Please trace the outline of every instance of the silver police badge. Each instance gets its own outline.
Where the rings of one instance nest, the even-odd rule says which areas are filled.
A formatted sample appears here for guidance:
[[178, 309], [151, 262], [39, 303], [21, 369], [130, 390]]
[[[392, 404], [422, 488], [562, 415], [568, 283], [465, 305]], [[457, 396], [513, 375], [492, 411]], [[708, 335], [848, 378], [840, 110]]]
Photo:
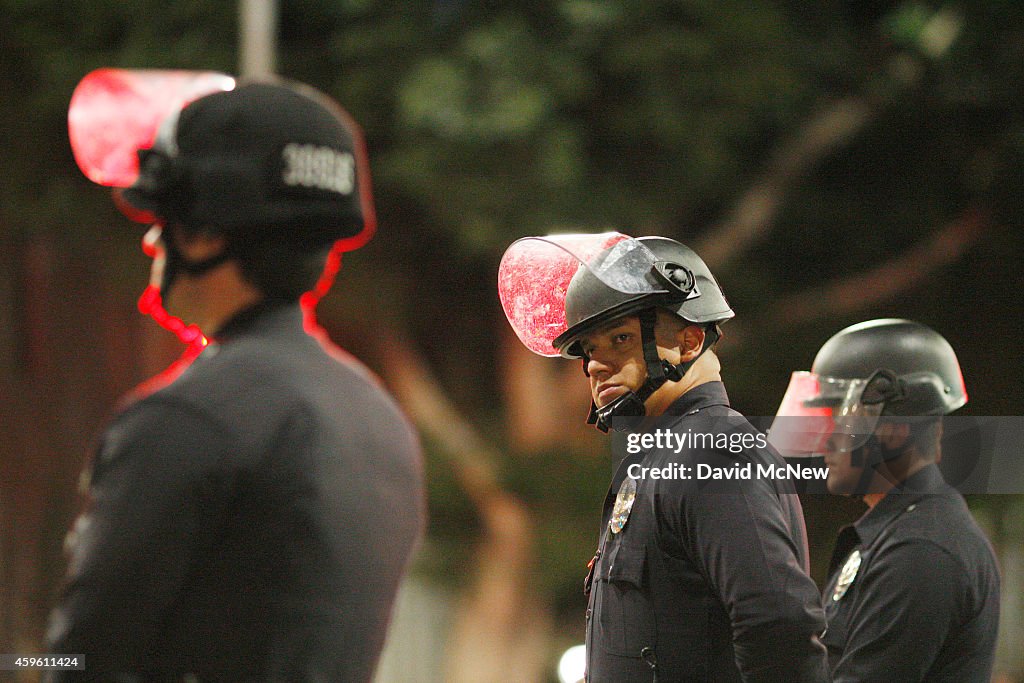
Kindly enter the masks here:
[[636, 495], [636, 480], [630, 477], [626, 477], [620, 486], [615, 502], [609, 524], [610, 531], [614, 534], [621, 532], [627, 523]]
[[854, 550], [849, 556], [841, 570], [832, 597], [832, 601], [839, 601], [845, 594], [854, 581], [861, 564], [861, 555], [859, 550]]

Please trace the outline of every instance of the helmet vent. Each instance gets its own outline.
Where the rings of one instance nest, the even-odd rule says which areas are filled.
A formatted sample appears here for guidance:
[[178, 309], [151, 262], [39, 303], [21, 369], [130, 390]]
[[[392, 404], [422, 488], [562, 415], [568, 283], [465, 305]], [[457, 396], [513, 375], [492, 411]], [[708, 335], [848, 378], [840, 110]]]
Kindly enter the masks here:
[[659, 261], [654, 264], [654, 273], [661, 284], [667, 286], [670, 291], [677, 291], [685, 295], [687, 301], [700, 295], [693, 272], [680, 264], [669, 261]]

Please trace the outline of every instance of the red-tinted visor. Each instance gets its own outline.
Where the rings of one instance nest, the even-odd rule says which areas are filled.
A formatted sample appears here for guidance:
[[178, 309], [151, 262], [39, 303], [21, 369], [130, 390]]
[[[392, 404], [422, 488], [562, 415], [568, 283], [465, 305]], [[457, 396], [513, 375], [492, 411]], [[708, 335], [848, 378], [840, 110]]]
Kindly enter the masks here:
[[769, 441], [784, 457], [809, 457], [829, 452], [848, 452], [860, 447], [875, 430], [884, 402], [864, 403], [865, 388], [874, 380], [870, 379], [842, 379], [819, 375], [804, 371], [798, 371], [793, 374], [768, 435]]
[[[638, 294], [656, 290], [645, 277], [658, 259], [642, 242], [617, 232], [598, 234], [571, 234], [524, 238], [516, 241], [505, 252], [498, 270], [498, 290], [503, 309], [518, 337], [528, 349], [540, 355], [552, 357], [560, 355], [553, 345], [553, 341], [567, 330], [565, 299], [569, 283], [580, 268], [587, 268], [606, 285], [617, 291]], [[590, 267], [598, 256], [602, 256], [600, 267]]]
[[103, 68], [91, 72], [82, 79], [72, 95], [68, 115], [69, 138], [76, 163], [88, 178], [97, 184], [118, 188], [128, 188], [138, 176], [138, 149], [151, 148], [162, 120], [192, 101], [213, 92], [233, 89], [236, 81], [231, 77], [220, 73], [176, 70], [136, 70]]

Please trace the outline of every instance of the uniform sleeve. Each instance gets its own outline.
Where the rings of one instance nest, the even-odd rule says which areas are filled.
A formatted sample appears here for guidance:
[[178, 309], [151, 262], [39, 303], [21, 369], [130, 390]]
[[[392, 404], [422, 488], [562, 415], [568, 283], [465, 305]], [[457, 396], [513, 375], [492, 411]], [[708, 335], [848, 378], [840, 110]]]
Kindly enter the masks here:
[[818, 590], [804, 569], [780, 497], [766, 480], [755, 480], [738, 482], [715, 482], [690, 489], [680, 503], [681, 517], [678, 521], [685, 545], [724, 606], [731, 620], [736, 663], [745, 682], [773, 681], [812, 682], [829, 680], [825, 649], [818, 639], [825, 626]]
[[857, 602], [849, 619], [849, 631], [842, 657], [832, 670], [836, 683], [904, 681], [908, 683], [924, 680], [950, 630], [958, 622], [965, 586], [962, 578], [966, 572], [958, 561], [945, 550], [927, 541], [903, 541], [885, 549], [855, 581], [860, 582]]
[[47, 634], [50, 652], [85, 655], [86, 673], [54, 674], [49, 680], [135, 680], [131, 674], [147, 668], [147, 657], [170, 604], [176, 599], [197, 548], [209, 543], [216, 526], [217, 507], [225, 497], [217, 489], [224, 484], [216, 472], [227, 445], [227, 437], [214, 421], [184, 406], [150, 402], [139, 404], [114, 424], [105, 435], [95, 465], [88, 506], [69, 536], [71, 554], [64, 593], [51, 618]]

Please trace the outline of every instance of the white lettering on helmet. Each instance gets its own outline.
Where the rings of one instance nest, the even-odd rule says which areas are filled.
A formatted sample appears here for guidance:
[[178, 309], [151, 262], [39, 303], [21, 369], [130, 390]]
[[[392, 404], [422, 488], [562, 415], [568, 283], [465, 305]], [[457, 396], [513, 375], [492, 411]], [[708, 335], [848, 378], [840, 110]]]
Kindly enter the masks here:
[[289, 186], [300, 186], [335, 192], [345, 195], [351, 194], [355, 185], [355, 160], [350, 152], [341, 152], [332, 148], [307, 144], [290, 143], [283, 148], [282, 155], [284, 166], [282, 181]]

